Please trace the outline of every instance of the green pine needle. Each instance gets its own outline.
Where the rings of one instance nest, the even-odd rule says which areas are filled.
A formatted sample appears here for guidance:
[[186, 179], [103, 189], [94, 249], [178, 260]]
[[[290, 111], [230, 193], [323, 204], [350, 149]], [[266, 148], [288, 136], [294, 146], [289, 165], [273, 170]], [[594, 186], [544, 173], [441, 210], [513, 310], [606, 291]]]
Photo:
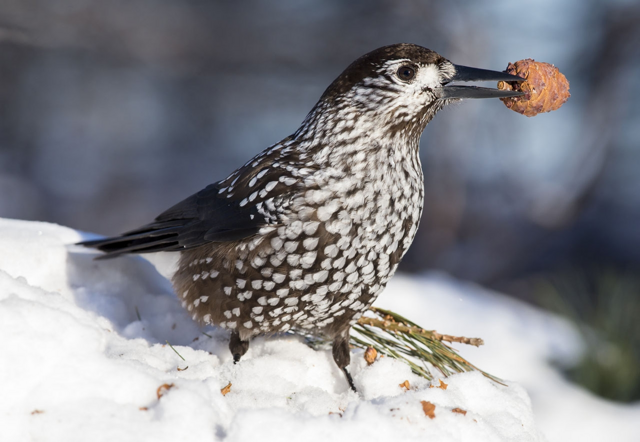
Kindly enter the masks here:
[[371, 306], [370, 311], [374, 316], [365, 316], [359, 319], [358, 323], [352, 328], [351, 345], [365, 349], [370, 346], [380, 353], [402, 361], [409, 365], [414, 373], [429, 380], [433, 379], [432, 369], [437, 369], [443, 376], [476, 370], [491, 380], [504, 385], [500, 379], [478, 368], [462, 357], [451, 347], [443, 341], [462, 343], [470, 345], [479, 346], [483, 344], [482, 339], [450, 336], [440, 334], [434, 331], [426, 330], [409, 320], [393, 312]]
[[186, 359], [181, 355], [178, 352], [168, 341], [165, 341], [170, 347], [182, 360], [186, 362]]

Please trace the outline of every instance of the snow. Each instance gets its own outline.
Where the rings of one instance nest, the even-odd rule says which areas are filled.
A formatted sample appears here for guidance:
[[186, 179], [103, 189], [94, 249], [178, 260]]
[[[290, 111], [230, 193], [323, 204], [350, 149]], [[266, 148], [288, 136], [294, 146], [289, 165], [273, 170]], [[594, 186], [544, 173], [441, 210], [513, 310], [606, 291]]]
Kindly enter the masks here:
[[[636, 441], [640, 430], [640, 407], [606, 402], [565, 381], [548, 360], [569, 364], [580, 355], [581, 343], [573, 327], [559, 319], [495, 293], [438, 275], [415, 278], [397, 275], [377, 302], [439, 332], [483, 338], [487, 344], [479, 349], [456, 346], [478, 366], [509, 381], [507, 386], [498, 385], [475, 372], [446, 377], [447, 389], [433, 388], [402, 363], [385, 357], [367, 367], [360, 350], [353, 350], [351, 369], [359, 394], [350, 391], [329, 350], [312, 350], [298, 337], [257, 338], [239, 364], [233, 365], [223, 330], [198, 327], [180, 306], [166, 277], [174, 261], [170, 253], [151, 257], [154, 263], [136, 256], [95, 262], [93, 253], [72, 245], [88, 235], [52, 224], [0, 219], [0, 425], [0, 441], [176, 441], [341, 440], [522, 441], [599, 440]], [[435, 418], [426, 417], [420, 401], [435, 403]], [[162, 384], [174, 385], [158, 398], [157, 391]], [[220, 390], [231, 382], [231, 392], [223, 396]], [[407, 379], [412, 387], [408, 392], [399, 386]], [[467, 411], [466, 415], [452, 412], [455, 407]], [[170, 342], [183, 359], [166, 342]]]

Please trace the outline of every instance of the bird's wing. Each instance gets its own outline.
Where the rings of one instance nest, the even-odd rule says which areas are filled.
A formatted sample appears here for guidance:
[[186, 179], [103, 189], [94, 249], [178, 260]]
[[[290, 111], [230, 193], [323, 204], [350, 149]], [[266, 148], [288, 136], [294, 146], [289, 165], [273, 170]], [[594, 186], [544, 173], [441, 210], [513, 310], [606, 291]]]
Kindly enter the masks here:
[[235, 241], [257, 234], [261, 228], [269, 226], [277, 227], [281, 222], [281, 216], [288, 206], [288, 202], [300, 191], [303, 176], [291, 172], [297, 169], [291, 163], [258, 156], [224, 180], [210, 185], [165, 211], [151, 223], [117, 237], [82, 242], [81, 245], [99, 249], [107, 254], [99, 258], [108, 258], [127, 253], [143, 253], [161, 251], [175, 251], [189, 249], [213, 242]]

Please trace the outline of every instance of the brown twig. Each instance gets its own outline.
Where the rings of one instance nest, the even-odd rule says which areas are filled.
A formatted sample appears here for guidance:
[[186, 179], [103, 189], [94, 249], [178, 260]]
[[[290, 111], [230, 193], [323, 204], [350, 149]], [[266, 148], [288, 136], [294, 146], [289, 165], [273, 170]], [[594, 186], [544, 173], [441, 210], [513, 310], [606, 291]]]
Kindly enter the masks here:
[[471, 338], [454, 336], [437, 333], [435, 330], [426, 330], [416, 326], [411, 326], [386, 319], [384, 320], [368, 317], [361, 317], [358, 321], [358, 325], [367, 325], [394, 332], [399, 332], [413, 334], [440, 341], [449, 342], [453, 343], [453, 342], [477, 346], [485, 344], [481, 338]]

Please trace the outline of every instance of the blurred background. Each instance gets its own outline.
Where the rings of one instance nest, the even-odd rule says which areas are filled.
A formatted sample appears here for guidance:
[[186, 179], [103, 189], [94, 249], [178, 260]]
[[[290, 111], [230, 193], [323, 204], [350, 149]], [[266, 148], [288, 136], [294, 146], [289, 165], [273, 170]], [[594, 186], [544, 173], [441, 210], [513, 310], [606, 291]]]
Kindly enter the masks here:
[[570, 80], [572, 97], [559, 111], [528, 118], [510, 111], [497, 100], [469, 101], [442, 111], [424, 132], [421, 148], [427, 190], [421, 230], [400, 268], [407, 273], [436, 269], [493, 288], [565, 315], [581, 326], [588, 349], [581, 364], [567, 369], [566, 374], [600, 395], [619, 401], [640, 400], [640, 53], [640, 2], [627, 0], [453, 1], [384, 0], [270, 1], [122, 0], [3, 0], [0, 6], [0, 216], [53, 222], [110, 236], [140, 226], [179, 200], [222, 178], [264, 148], [293, 132], [331, 81], [355, 58], [379, 46], [408, 41], [433, 49], [457, 64], [500, 70], [519, 59], [530, 58], [555, 64]]

